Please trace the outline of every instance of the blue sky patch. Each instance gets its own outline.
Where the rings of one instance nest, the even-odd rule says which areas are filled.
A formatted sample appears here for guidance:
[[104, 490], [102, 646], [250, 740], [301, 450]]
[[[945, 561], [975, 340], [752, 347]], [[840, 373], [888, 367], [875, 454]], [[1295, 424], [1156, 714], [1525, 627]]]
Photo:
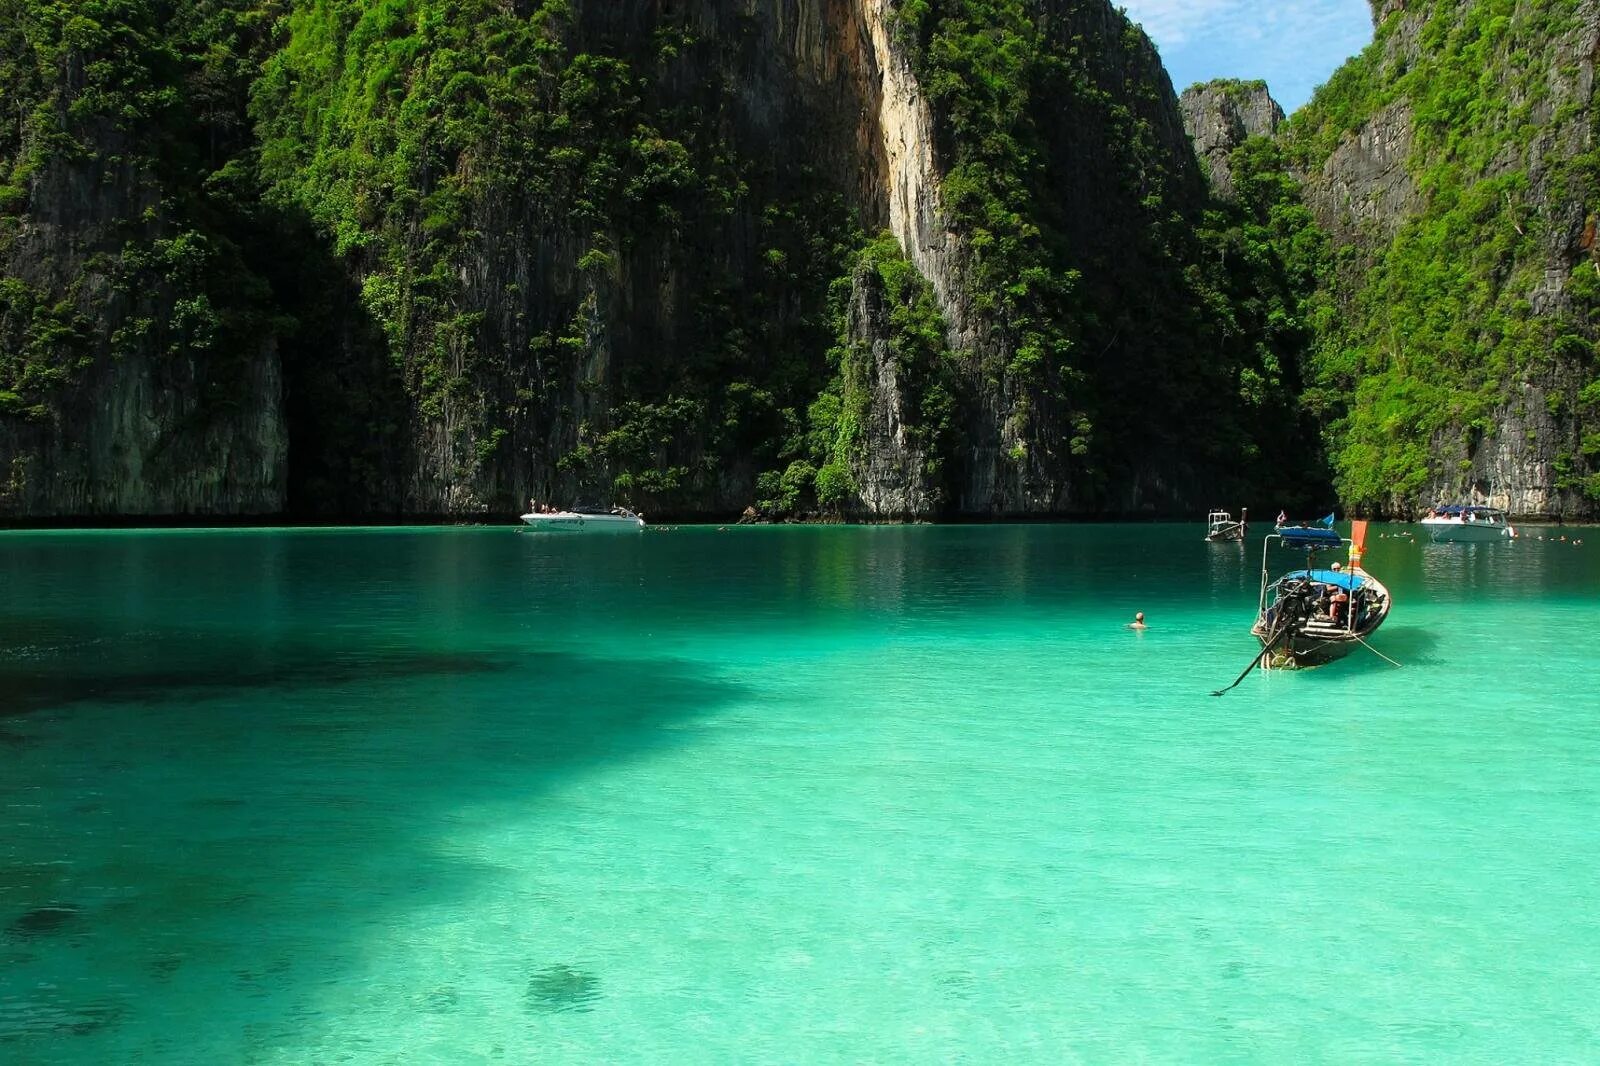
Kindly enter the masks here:
[[1363, 0], [1125, 0], [1123, 5], [1131, 18], [1141, 23], [1158, 46], [1177, 92], [1196, 82], [1225, 77], [1266, 80], [1275, 98], [1290, 112], [1306, 102], [1314, 89], [1347, 59], [1362, 50], [1372, 39], [1371, 7]]

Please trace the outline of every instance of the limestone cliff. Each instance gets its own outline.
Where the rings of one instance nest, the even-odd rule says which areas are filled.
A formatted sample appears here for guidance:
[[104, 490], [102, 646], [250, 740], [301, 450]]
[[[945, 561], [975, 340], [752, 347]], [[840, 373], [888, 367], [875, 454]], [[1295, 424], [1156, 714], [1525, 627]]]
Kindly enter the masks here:
[[170, 94], [184, 77], [162, 58], [133, 46], [128, 37], [162, 32], [151, 20], [122, 25], [127, 36], [99, 33], [64, 8], [20, 10], [12, 3], [4, 9], [3, 94], [14, 120], [0, 136], [0, 515], [277, 514], [284, 508], [286, 446], [278, 343], [269, 313], [238, 253], [203, 218], [226, 208], [198, 206], [195, 186], [176, 170], [176, 151], [155, 130], [187, 125], [189, 132], [209, 136], [219, 158], [230, 155], [229, 137], [204, 115], [178, 116]]
[[1206, 170], [1213, 189], [1223, 199], [1232, 199], [1234, 192], [1229, 160], [1231, 153], [1251, 137], [1275, 135], [1285, 118], [1282, 108], [1271, 96], [1265, 82], [1221, 80], [1192, 86], [1184, 92], [1180, 100], [1185, 128]]
[[1400, 514], [1438, 500], [1482, 500], [1523, 514], [1592, 515], [1600, 508], [1600, 268], [1593, 259], [1594, 205], [1600, 197], [1600, 168], [1596, 164], [1595, 56], [1600, 52], [1600, 4], [1507, 0], [1495, 3], [1373, 3], [1377, 40], [1343, 70], [1292, 121], [1286, 136], [1304, 171], [1308, 200], [1343, 252], [1327, 286], [1336, 306], [1316, 358], [1341, 493], [1352, 505]]
[[[1201, 252], [1191, 238], [1205, 208], [1206, 192], [1168, 79], [1149, 40], [1107, 4], [1055, 2], [1021, 5], [1015, 18], [975, 17], [960, 4], [928, 5], [896, 35], [874, 37], [889, 69], [900, 45], [899, 88], [887, 98], [912, 101], [911, 109], [885, 128], [917, 131], [904, 143], [932, 142], [922, 150], [935, 177], [913, 180], [894, 215], [897, 236], [939, 295], [966, 386], [963, 470], [955, 501], [962, 513], [1007, 515], [1162, 509], [1191, 504], [1228, 481], [1229, 464], [1237, 464], [1239, 439], [1223, 439], [1195, 418], [1194, 399], [1210, 391], [1228, 398], [1230, 422], [1240, 365], [1213, 340], [1203, 310], [1206, 297], [1192, 285]], [[998, 39], [997, 53], [1020, 56], [1013, 97], [992, 98], [980, 85], [1005, 80], [982, 60], [956, 54], [953, 41]], [[920, 93], [908, 78], [935, 87]]]
[[[501, 514], [539, 499], [616, 501], [682, 514], [735, 514], [754, 499], [868, 517], [1087, 513], [1195, 506], [1254, 483], [1259, 457], [1240, 460], [1262, 418], [1256, 345], [1214, 325], [1211, 259], [1196, 239], [1207, 197], [1170, 85], [1148, 40], [1105, 0], [688, 0], [472, 0], [131, 0], [80, 18], [42, 0], [1, 0], [0, 87], [26, 119], [1, 135], [0, 461], [9, 473], [0, 514], [25, 517], [152, 513]], [[932, 294], [860, 268], [859, 256], [885, 230]]]

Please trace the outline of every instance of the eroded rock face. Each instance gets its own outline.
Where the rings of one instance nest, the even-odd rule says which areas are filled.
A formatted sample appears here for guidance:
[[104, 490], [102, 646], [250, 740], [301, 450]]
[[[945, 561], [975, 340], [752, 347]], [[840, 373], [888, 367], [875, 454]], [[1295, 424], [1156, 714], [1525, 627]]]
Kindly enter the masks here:
[[82, 133], [91, 150], [79, 159], [56, 158], [34, 175], [27, 188], [28, 210], [0, 245], [0, 273], [36, 293], [41, 301], [60, 301], [82, 325], [66, 381], [49, 409], [0, 417], [0, 517], [160, 515], [273, 515], [284, 511], [288, 441], [282, 415], [283, 379], [274, 336], [246, 337], [240, 350], [219, 355], [192, 351], [161, 336], [180, 310], [177, 295], [128, 269], [125, 251], [131, 228], [153, 243], [177, 237], [180, 229], [161, 218], [161, 188], [146, 167], [130, 157], [125, 137], [102, 124]]
[[[1433, 502], [1473, 498], [1526, 515], [1588, 516], [1600, 512], [1600, 502], [1580, 487], [1594, 473], [1593, 456], [1586, 456], [1585, 388], [1594, 380], [1595, 325], [1574, 298], [1574, 271], [1591, 269], [1593, 178], [1572, 162], [1594, 149], [1595, 61], [1600, 51], [1600, 3], [1584, 0], [1569, 19], [1552, 22], [1543, 4], [1518, 3], [1512, 25], [1562, 27], [1536, 43], [1514, 38], [1485, 54], [1507, 99], [1454, 114], [1455, 125], [1424, 138], [1411, 99], [1401, 94], [1342, 139], [1325, 161], [1306, 177], [1306, 201], [1337, 244], [1355, 253], [1333, 284], [1341, 300], [1349, 301], [1410, 225], [1421, 226], [1479, 184], [1514, 176], [1516, 183], [1499, 190], [1476, 221], [1490, 241], [1497, 227], [1514, 229], [1518, 238], [1485, 283], [1493, 307], [1535, 318], [1547, 349], [1490, 374], [1503, 395], [1484, 417], [1437, 432], [1428, 443], [1433, 474], [1415, 495], [1395, 494], [1380, 506], [1402, 515]], [[1372, 4], [1375, 23], [1382, 27], [1372, 77], [1398, 83], [1450, 32], [1429, 22], [1468, 19], [1474, 5], [1463, 1], [1453, 6], [1386, 0]], [[1486, 366], [1505, 361], [1501, 327], [1486, 321], [1465, 323]], [[1453, 166], [1450, 195], [1437, 204], [1422, 191], [1423, 178], [1443, 160]], [[1448, 154], [1457, 144], [1500, 145], [1489, 157], [1461, 163]], [[1411, 338], [1393, 334], [1383, 348], [1403, 358]], [[1514, 118], [1529, 132], [1523, 139], [1505, 133]]]
[[[599, 499], [610, 492], [616, 470], [572, 459], [603, 436], [637, 381], [671, 379], [692, 350], [721, 340], [695, 331], [707, 299], [746, 296], [734, 281], [756, 273], [771, 250], [764, 211], [812, 184], [838, 193], [853, 224], [869, 234], [888, 228], [935, 292], [962, 375], [963, 448], [952, 484], [934, 487], [908, 426], [904, 380], [883, 346], [882, 309], [858, 283], [849, 325], [872, 353], [869, 449], [856, 472], [867, 514], [927, 518], [943, 513], [1019, 515], [1172, 505], [1187, 477], [1161, 452], [1127, 458], [1143, 475], [1122, 486], [1089, 485], [1081, 456], [1077, 382], [1031, 380], [1010, 368], [1020, 344], [989, 297], [974, 291], [974, 247], [941, 200], [950, 165], [937, 144], [936, 120], [897, 28], [898, 0], [695, 0], [673, 5], [577, 0], [564, 43], [574, 53], [627, 56], [663, 103], [703, 118], [744, 168], [745, 198], [725, 213], [635, 234], [597, 233], [509, 183], [476, 187], [459, 207], [465, 238], [424, 286], [393, 262], [420, 272], [430, 219], [421, 206], [384, 236], [399, 246], [389, 262], [362, 244], [334, 263], [350, 291], [329, 298], [335, 324], [311, 351], [265, 329], [219, 358], [173, 355], [169, 345], [112, 345], [127, 322], [181, 318], [176, 295], [152, 292], [138, 312], [113, 277], [127, 227], [164, 197], [148, 174], [46, 169], [36, 176], [15, 235], [0, 252], [0, 270], [74, 304], [93, 328], [85, 364], [43, 417], [0, 416], [0, 517], [281, 513], [293, 506], [326, 513], [485, 514], [514, 511], [529, 499]], [[1088, 96], [1117, 106], [1073, 112], [1039, 101], [1049, 212], [1083, 276], [1083, 319], [1111, 322], [1073, 354], [1114, 393], [1137, 392], [1150, 373], [1135, 339], [1146, 309], [1119, 307], [1120, 293], [1165, 251], [1149, 245], [1145, 200], [1184, 210], [1202, 203], [1201, 183], [1170, 85], [1153, 48], [1108, 2], [1045, 0], [1028, 8], [1039, 32], [1062, 54], [1079, 47], [1099, 57]], [[670, 438], [671, 464], [686, 469], [683, 484], [642, 502], [681, 513], [736, 513], [751, 501], [758, 468], [741, 458], [706, 472], [707, 441]], [[798, 306], [798, 280], [745, 314], [766, 317], [780, 341], [794, 341], [819, 308]], [[1158, 189], [1151, 160], [1111, 160], [1127, 131], [1107, 118], [1112, 111], [1153, 132], [1149, 152], [1176, 177]], [[653, 41], [668, 21], [701, 42], [695, 65], [657, 55]], [[1247, 131], [1281, 117], [1268, 99], [1233, 116]], [[696, 259], [692, 238], [715, 226], [716, 249]], [[482, 164], [466, 151], [428, 181]], [[118, 158], [118, 145], [106, 138], [90, 145], [98, 159]], [[174, 236], [179, 228], [162, 222], [141, 236], [152, 242]], [[402, 309], [381, 323], [371, 311], [380, 299]], [[825, 367], [830, 336], [815, 345], [814, 364]], [[702, 89], [722, 87], [713, 108]]]
[[1414, 122], [1409, 101], [1399, 100], [1384, 109], [1351, 138], [1345, 139], [1306, 186], [1307, 202], [1324, 228], [1337, 239], [1347, 243], [1374, 243], [1392, 238], [1401, 226], [1419, 212], [1423, 204], [1410, 171], [1414, 134]]
[[1190, 87], [1184, 92], [1180, 101], [1185, 128], [1207, 170], [1213, 190], [1222, 198], [1232, 198], [1234, 191], [1228, 156], [1251, 136], [1274, 136], [1285, 118], [1282, 108], [1271, 96], [1265, 82], [1219, 81]]
[[213, 399], [218, 384], [208, 368], [196, 360], [167, 360], [157, 353], [137, 353], [93, 365], [61, 411], [43, 421], [0, 426], [0, 453], [12, 462], [0, 486], [0, 515], [106, 517], [130, 515], [273, 516], [284, 511], [287, 439], [282, 420], [282, 379], [275, 343], [269, 340], [242, 360], [223, 387], [244, 402], [219, 410]]
[[1390, 15], [1407, 9], [1407, 0], [1371, 0], [1372, 15], [1375, 27], [1381, 25]]
[[[870, 28], [878, 4], [864, 0], [692, 0], [665, 13], [655, 5], [586, 0], [577, 3], [568, 45], [572, 51], [624, 56], [642, 73], [651, 67], [637, 56], [665, 26], [680, 29], [702, 43], [699, 69], [680, 59], [665, 72], [652, 72], [658, 102], [690, 113], [709, 109], [705, 85], [718, 87], [713, 120], [726, 152], [755, 174], [743, 200], [724, 217], [686, 219], [679, 232], [605, 233], [562, 217], [514, 186], [496, 188], [471, 204], [474, 241], [458, 259], [459, 308], [479, 319], [463, 346], [494, 358], [460, 371], [470, 386], [442, 398], [439, 411], [407, 410], [406, 448], [391, 496], [365, 505], [413, 514], [487, 514], [506, 511], [530, 497], [598, 502], [613, 499], [613, 470], [597, 462], [585, 467], [563, 460], [597, 443], [638, 379], [670, 377], [689, 349], [721, 341], [697, 333], [696, 321], [712, 286], [708, 273], [736, 279], [756, 275], [771, 238], [763, 214], [805, 183], [837, 191], [862, 229], [871, 233], [890, 224], [891, 206], [918, 202], [917, 132], [902, 128], [899, 108], [880, 104], [895, 84], [880, 68]], [[648, 510], [710, 515], [737, 513], [753, 499], [758, 466], [738, 456], [712, 475], [697, 473], [678, 489], [630, 501]], [[781, 336], [803, 309], [788, 305], [762, 310]], [[582, 340], [553, 356], [530, 356], [553, 332]], [[703, 442], [674, 440], [675, 459], [700, 459]], [[598, 237], [604, 241], [604, 266], [584, 264]], [[496, 426], [505, 436], [496, 444], [486, 426]], [[896, 225], [910, 239], [918, 226]], [[708, 263], [699, 247], [713, 244]], [[890, 162], [890, 145], [904, 155]]]
[[916, 429], [919, 418], [912, 389], [891, 340], [893, 332], [880, 276], [872, 269], [859, 269], [853, 277], [847, 336], [850, 348], [845, 372], [850, 383], [865, 389], [870, 398], [859, 450], [848, 458], [860, 499], [850, 507], [855, 516], [874, 520], [905, 520], [941, 514], [946, 503], [941, 486], [929, 473], [929, 461], [935, 458]]
[[1441, 455], [1469, 455], [1467, 467], [1443, 474], [1430, 485], [1427, 499], [1480, 504], [1496, 507], [1521, 517], [1586, 514], [1581, 505], [1553, 489], [1561, 477], [1562, 452], [1569, 446], [1570, 427], [1551, 410], [1551, 398], [1568, 396], [1572, 387], [1558, 371], [1544, 373], [1518, 383], [1516, 398], [1496, 407], [1490, 416], [1491, 432], [1473, 435], [1465, 442], [1451, 435], [1434, 442]]

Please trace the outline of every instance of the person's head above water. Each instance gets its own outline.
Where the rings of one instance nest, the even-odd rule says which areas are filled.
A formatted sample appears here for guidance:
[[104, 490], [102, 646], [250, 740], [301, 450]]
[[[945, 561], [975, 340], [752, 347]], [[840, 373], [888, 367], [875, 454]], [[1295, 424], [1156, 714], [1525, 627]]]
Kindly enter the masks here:
[[1332, 571], [1337, 572], [1342, 569], [1342, 564], [1336, 561], [1331, 564]]

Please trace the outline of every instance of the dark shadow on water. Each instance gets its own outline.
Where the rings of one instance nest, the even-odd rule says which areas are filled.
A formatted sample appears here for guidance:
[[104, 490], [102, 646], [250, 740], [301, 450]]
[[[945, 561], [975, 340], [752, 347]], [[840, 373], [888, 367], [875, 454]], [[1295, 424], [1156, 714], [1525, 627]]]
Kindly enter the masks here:
[[29, 910], [11, 922], [6, 928], [7, 934], [14, 938], [28, 938], [58, 934], [70, 928], [80, 913], [76, 906], [46, 905]]
[[206, 643], [207, 652], [185, 667], [172, 668], [170, 655], [143, 666], [113, 659], [88, 665], [32, 667], [26, 662], [0, 659], [0, 691], [5, 694], [0, 717], [64, 707], [78, 702], [141, 703], [187, 694], [196, 698], [219, 697], [231, 691], [277, 690], [287, 694], [297, 689], [357, 683], [376, 683], [421, 678], [495, 673], [512, 668], [513, 661], [503, 656], [474, 653], [404, 652], [329, 653], [304, 648], [282, 654], [278, 662], [243, 662], [225, 643]]
[[1366, 642], [1370, 647], [1358, 645], [1344, 658], [1308, 673], [1320, 680], [1338, 680], [1371, 673], [1392, 673], [1398, 671], [1396, 666], [1380, 657], [1378, 652], [1400, 664], [1399, 669], [1425, 669], [1444, 665], [1445, 661], [1435, 653], [1441, 640], [1435, 632], [1425, 627], [1385, 625]]
[[[1410, 625], [1392, 626], [1386, 625], [1367, 641], [1372, 648], [1401, 663], [1403, 667], [1434, 667], [1444, 665], [1445, 661], [1436, 654], [1441, 640], [1435, 631], [1426, 627]], [[1376, 666], [1391, 670], [1395, 668], [1381, 659], [1368, 649], [1360, 648], [1355, 654], [1362, 656]]]
[[[453, 846], [464, 811], [480, 826], [524, 821], [549, 789], [695, 736], [680, 724], [728, 705], [742, 690], [690, 662], [497, 647], [460, 651], [384, 646], [380, 636], [359, 647], [310, 642], [264, 647], [214, 634], [186, 649], [187, 634], [40, 633], [29, 637], [56, 650], [0, 658], [0, 687], [8, 714], [52, 710], [45, 731], [17, 716], [18, 757], [48, 769], [47, 803], [25, 848], [0, 853], [0, 1047], [44, 1058], [89, 1054], [106, 1031], [182, 1008], [199, 983], [219, 989], [219, 1009], [237, 1011], [242, 1000], [287, 1004], [279, 1030], [294, 1033], [293, 1012], [316, 1016], [319, 991], [368, 956], [373, 938], [469, 896], [494, 899], [511, 857]], [[575, 963], [533, 958], [504, 1007], [554, 1018], [599, 1008], [606, 976]], [[118, 974], [113, 994], [52, 984], [52, 974], [88, 967]], [[236, 1044], [243, 1055], [255, 1038], [240, 1031]], [[558, 915], [535, 901], [528, 917]]]

